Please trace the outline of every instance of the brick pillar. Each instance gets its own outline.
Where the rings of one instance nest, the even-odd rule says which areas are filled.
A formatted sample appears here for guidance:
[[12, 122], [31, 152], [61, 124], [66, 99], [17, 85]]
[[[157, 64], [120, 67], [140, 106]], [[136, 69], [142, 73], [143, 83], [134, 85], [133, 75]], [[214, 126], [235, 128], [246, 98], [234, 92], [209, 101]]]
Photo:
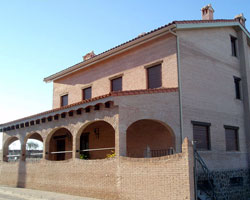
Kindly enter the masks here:
[[49, 148], [50, 136], [48, 132], [46, 135], [47, 136], [43, 138], [43, 158], [48, 160], [49, 158]]
[[192, 200], [193, 198], [194, 200], [194, 192], [195, 188], [194, 181], [194, 157], [193, 146], [190, 141], [189, 141], [187, 137], [185, 137], [182, 146], [182, 153], [186, 155], [187, 159], [187, 161], [188, 171], [186, 172], [189, 177], [189, 195], [190, 195], [188, 199]]
[[126, 133], [127, 127], [125, 125], [121, 124], [119, 124], [119, 133], [116, 134], [117, 137], [116, 142], [116, 149], [117, 155], [122, 156], [126, 156], [127, 150], [126, 137]]
[[241, 30], [240, 29], [237, 33], [238, 41], [239, 53], [240, 65], [242, 84], [243, 99], [244, 113], [244, 120], [245, 130], [246, 144], [248, 155], [248, 162], [250, 166], [250, 164], [250, 116], [250, 96], [249, 98], [250, 90], [250, 68], [248, 52], [247, 35]]
[[26, 157], [26, 144], [27, 140], [25, 140], [26, 134], [22, 134], [20, 137], [21, 152], [20, 159], [21, 161], [25, 161]]
[[72, 144], [72, 159], [75, 159], [76, 158], [76, 154], [77, 155], [80, 153], [76, 153], [76, 148], [77, 150], [76, 145], [77, 145], [76, 142], [76, 137], [77, 131], [74, 131], [74, 133], [72, 133], [72, 141], [73, 139]]
[[42, 159], [43, 161], [46, 157], [46, 147], [45, 143], [46, 141], [46, 137], [43, 137], [43, 152]]
[[3, 160], [3, 151], [4, 150], [0, 149], [0, 162], [4, 161]]
[[3, 144], [4, 146], [3, 141], [3, 133], [0, 132], [0, 145], [1, 143], [0, 148], [0, 162], [3, 161]]

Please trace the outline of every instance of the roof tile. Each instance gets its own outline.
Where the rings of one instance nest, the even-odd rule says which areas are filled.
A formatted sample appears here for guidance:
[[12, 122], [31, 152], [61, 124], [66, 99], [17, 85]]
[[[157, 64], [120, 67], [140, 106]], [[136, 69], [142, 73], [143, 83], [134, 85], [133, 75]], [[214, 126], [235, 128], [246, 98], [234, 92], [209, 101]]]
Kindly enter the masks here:
[[33, 115], [19, 119], [9, 122], [2, 124], [0, 124], [2, 126], [12, 123], [18, 123], [16, 122], [27, 120], [34, 117], [37, 117], [52, 113], [58, 111], [67, 109], [75, 106], [84, 104], [90, 102], [96, 101], [97, 100], [106, 98], [110, 96], [123, 96], [134, 95], [143, 94], [158, 93], [173, 92], [177, 92], [178, 90], [178, 88], [161, 88], [157, 89], [147, 89], [137, 90], [123, 91], [119, 91], [111, 92], [108, 94], [103, 95], [86, 100], [83, 100], [66, 106], [50, 110]]

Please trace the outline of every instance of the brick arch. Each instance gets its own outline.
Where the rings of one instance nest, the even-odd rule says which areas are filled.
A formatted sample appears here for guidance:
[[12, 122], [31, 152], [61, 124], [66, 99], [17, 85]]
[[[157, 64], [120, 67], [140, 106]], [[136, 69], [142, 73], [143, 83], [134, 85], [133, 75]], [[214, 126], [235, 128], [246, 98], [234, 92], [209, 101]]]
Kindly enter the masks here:
[[[64, 158], [59, 158], [58, 154], [56, 154], [52, 155], [51, 152], [60, 151], [72, 151], [73, 149], [73, 136], [71, 132], [68, 128], [64, 127], [58, 127], [54, 129], [53, 129], [47, 136], [45, 140], [45, 144], [44, 146], [46, 154], [45, 156], [47, 160], [64, 160], [72, 158], [72, 153], [65, 153]], [[59, 143], [58, 141], [60, 140], [64, 140], [65, 145], [59, 145]], [[64, 146], [65, 150], [58, 150], [58, 147], [60, 146]]]
[[40, 141], [43, 142], [43, 139], [40, 133], [36, 132], [31, 132], [33, 133], [28, 133], [24, 139], [24, 144], [26, 144], [29, 138], [30, 139], [35, 139]]
[[8, 162], [8, 158], [7, 156], [9, 153], [9, 145], [18, 140], [21, 142], [20, 138], [17, 136], [12, 136], [8, 138], [4, 141], [3, 150], [3, 161]]
[[127, 148], [127, 156], [130, 157], [157, 157], [167, 155], [172, 153], [175, 149], [175, 136], [174, 132], [170, 126], [163, 122], [158, 120], [152, 119], [141, 119], [134, 122], [128, 127], [126, 132]]
[[[85, 124], [81, 126], [77, 132], [75, 139], [76, 151], [76, 157], [80, 159], [80, 154], [84, 152], [80, 152], [81, 148], [81, 143], [84, 139], [84, 135], [88, 134], [89, 145], [89, 149], [107, 148], [111, 148], [115, 147], [115, 129], [111, 123], [105, 120], [97, 120], [93, 121], [87, 122]], [[89, 153], [89, 159], [101, 159], [106, 158], [106, 155], [111, 153], [111, 150], [104, 150], [102, 151], [94, 151]], [[112, 151], [115, 151], [114, 148]], [[86, 141], [86, 136], [85, 139]]]
[[[23, 148], [23, 153], [25, 156], [24, 160], [25, 159], [27, 158], [27, 148], [26, 150], [27, 146], [26, 145], [29, 139], [32, 139], [37, 140], [43, 143], [43, 150], [44, 148], [44, 142], [42, 137], [40, 133], [36, 132], [30, 132], [32, 133], [28, 133], [24, 139]], [[41, 158], [38, 156], [31, 156], [33, 157], [37, 157]], [[32, 153], [34, 153], [33, 151]], [[36, 151], [35, 153], [37, 153]], [[42, 156], [41, 157], [42, 159]]]

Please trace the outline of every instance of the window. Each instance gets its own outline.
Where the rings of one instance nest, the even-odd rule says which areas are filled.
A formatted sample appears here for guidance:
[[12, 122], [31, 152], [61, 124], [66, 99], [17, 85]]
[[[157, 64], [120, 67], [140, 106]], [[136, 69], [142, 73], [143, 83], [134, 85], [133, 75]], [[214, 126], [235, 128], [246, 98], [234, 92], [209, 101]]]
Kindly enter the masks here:
[[237, 56], [237, 43], [236, 45], [237, 41], [237, 38], [232, 36], [231, 37], [231, 44], [232, 56], [238, 57]]
[[161, 64], [157, 64], [159, 65], [156, 65], [152, 67], [147, 68], [147, 79], [148, 89], [158, 88], [162, 86], [161, 69]]
[[68, 105], [68, 95], [64, 95], [62, 96], [61, 97], [61, 107]]
[[235, 89], [236, 100], [237, 99], [241, 99], [241, 79], [237, 77], [234, 77]]
[[91, 99], [92, 95], [92, 91], [91, 87], [89, 87], [82, 90], [82, 98], [83, 100], [90, 99]]
[[122, 91], [122, 77], [117, 78], [113, 79], [111, 81], [111, 91]]
[[195, 142], [197, 150], [210, 150], [210, 128], [211, 124], [210, 123], [206, 123], [202, 122], [192, 121], [193, 127], [193, 139]]
[[239, 151], [238, 134], [238, 129], [239, 129], [238, 127], [228, 126], [224, 126], [225, 130], [226, 146], [226, 151]]

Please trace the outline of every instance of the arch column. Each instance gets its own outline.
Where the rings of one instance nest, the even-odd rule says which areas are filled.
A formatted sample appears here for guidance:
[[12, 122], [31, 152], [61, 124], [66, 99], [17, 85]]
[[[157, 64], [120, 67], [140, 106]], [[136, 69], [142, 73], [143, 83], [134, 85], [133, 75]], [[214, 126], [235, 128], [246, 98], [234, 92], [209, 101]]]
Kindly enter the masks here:
[[46, 135], [43, 140], [43, 146], [44, 144], [43, 153], [43, 158], [44, 160], [48, 160], [49, 158], [49, 148], [50, 134], [49, 136], [50, 131], [47, 131]]
[[26, 146], [24, 142], [22, 141], [20, 141], [21, 145], [21, 150], [20, 161], [25, 161], [26, 157]]
[[18, 161], [25, 161], [26, 148], [25, 137], [26, 136], [22, 135], [20, 137], [20, 145], [21, 149], [20, 156], [20, 160]]
[[0, 162], [4, 161], [3, 160], [3, 149], [1, 149], [0, 152]]
[[118, 131], [116, 139], [115, 147], [116, 149], [117, 155], [122, 156], [126, 156], [127, 152], [127, 143], [126, 134], [127, 126], [123, 124], [119, 124], [119, 129], [117, 129]]
[[72, 139], [73, 137], [72, 146], [72, 158], [73, 160], [79, 157], [79, 152], [76, 152], [77, 148], [77, 143], [78, 141], [76, 137], [78, 130], [79, 129], [74, 129], [72, 132], [72, 136], [73, 134]]

